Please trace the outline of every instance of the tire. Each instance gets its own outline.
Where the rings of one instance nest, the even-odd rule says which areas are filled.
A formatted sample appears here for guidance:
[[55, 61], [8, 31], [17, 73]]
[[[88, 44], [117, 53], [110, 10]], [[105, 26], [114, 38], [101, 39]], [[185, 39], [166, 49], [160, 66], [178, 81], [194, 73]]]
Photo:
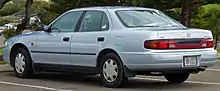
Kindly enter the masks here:
[[[115, 88], [121, 86], [127, 79], [127, 77], [125, 77], [124, 72], [123, 65], [120, 59], [116, 54], [112, 53], [109, 53], [107, 54], [102, 58], [101, 63], [101, 67], [100, 65], [101, 70], [100, 72], [101, 80], [104, 86], [112, 88]], [[113, 73], [116, 72], [116, 74]], [[115, 67], [117, 68], [114, 68]], [[106, 70], [107, 69], [109, 70]], [[112, 75], [114, 76], [111, 76]]]
[[22, 48], [18, 48], [15, 54], [16, 55], [13, 55], [12, 59], [14, 63], [13, 64], [14, 72], [17, 77], [22, 78], [28, 78], [33, 76], [33, 72], [32, 61], [30, 56], [26, 49]]
[[182, 83], [188, 79], [189, 75], [189, 73], [168, 73], [170, 74], [166, 74], [164, 75], [167, 80], [172, 83]]

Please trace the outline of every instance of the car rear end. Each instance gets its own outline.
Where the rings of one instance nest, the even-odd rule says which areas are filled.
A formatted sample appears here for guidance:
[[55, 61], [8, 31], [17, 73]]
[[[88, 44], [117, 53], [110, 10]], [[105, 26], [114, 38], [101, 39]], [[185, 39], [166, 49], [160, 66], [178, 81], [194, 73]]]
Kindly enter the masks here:
[[132, 71], [143, 71], [147, 72], [156, 71], [162, 72], [167, 71], [180, 71], [184, 70], [189, 71], [198, 71], [203, 70], [208, 67], [210, 67], [214, 65], [216, 61], [217, 52], [213, 47], [213, 39], [212, 32], [208, 30], [198, 29], [193, 29], [187, 28], [176, 21], [170, 18], [160, 11], [153, 9], [139, 8], [131, 9], [127, 9], [119, 10], [115, 11], [118, 18], [123, 25], [124, 30], [123, 37], [119, 39], [123, 41], [122, 47], [119, 53], [126, 67]]
[[[211, 31], [206, 30], [194, 29], [186, 29], [182, 30], [170, 30], [154, 31], [155, 34], [147, 35], [152, 37], [148, 38], [150, 37], [145, 38], [143, 37], [143, 48], [141, 51], [137, 52], [133, 52], [123, 55], [124, 60], [126, 60], [126, 65], [130, 70], [134, 71], [155, 72], [161, 72], [182, 71], [186, 71], [197, 72], [205, 70], [205, 68], [210, 67], [214, 65], [216, 61], [216, 57], [217, 53], [215, 49], [214, 51], [213, 44], [213, 39]], [[140, 36], [144, 36], [143, 32]]]

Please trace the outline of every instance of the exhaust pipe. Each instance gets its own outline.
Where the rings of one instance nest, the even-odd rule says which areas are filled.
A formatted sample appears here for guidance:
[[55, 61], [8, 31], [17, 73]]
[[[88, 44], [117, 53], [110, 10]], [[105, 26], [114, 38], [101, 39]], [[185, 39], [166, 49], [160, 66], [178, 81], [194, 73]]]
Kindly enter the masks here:
[[206, 71], [204, 70], [208, 67], [201, 67], [200, 66], [199, 71]]

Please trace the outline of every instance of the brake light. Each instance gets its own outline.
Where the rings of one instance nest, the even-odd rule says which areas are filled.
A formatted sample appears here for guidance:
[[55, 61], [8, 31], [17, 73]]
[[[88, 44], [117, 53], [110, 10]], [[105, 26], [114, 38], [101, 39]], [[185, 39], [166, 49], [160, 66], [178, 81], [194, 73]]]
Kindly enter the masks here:
[[148, 49], [169, 49], [176, 48], [176, 45], [175, 41], [171, 40], [147, 40], [149, 41], [145, 41], [144, 47]]
[[212, 39], [204, 39], [202, 42], [201, 47], [204, 48], [210, 48], [214, 47], [214, 44]]
[[214, 45], [212, 39], [204, 39], [200, 42], [202, 43], [196, 44], [198, 43], [186, 44], [179, 44], [175, 42], [177, 41], [173, 40], [166, 40], [162, 39], [164, 40], [146, 40], [144, 43], [144, 47], [148, 49], [190, 49], [205, 48], [212, 48]]

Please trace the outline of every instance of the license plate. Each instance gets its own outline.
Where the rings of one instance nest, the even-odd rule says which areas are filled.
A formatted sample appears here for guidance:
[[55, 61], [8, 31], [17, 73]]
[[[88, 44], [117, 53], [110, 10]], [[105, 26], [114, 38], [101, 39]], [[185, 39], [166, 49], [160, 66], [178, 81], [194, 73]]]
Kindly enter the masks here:
[[183, 58], [183, 65], [186, 66], [197, 66], [197, 56], [187, 56]]

